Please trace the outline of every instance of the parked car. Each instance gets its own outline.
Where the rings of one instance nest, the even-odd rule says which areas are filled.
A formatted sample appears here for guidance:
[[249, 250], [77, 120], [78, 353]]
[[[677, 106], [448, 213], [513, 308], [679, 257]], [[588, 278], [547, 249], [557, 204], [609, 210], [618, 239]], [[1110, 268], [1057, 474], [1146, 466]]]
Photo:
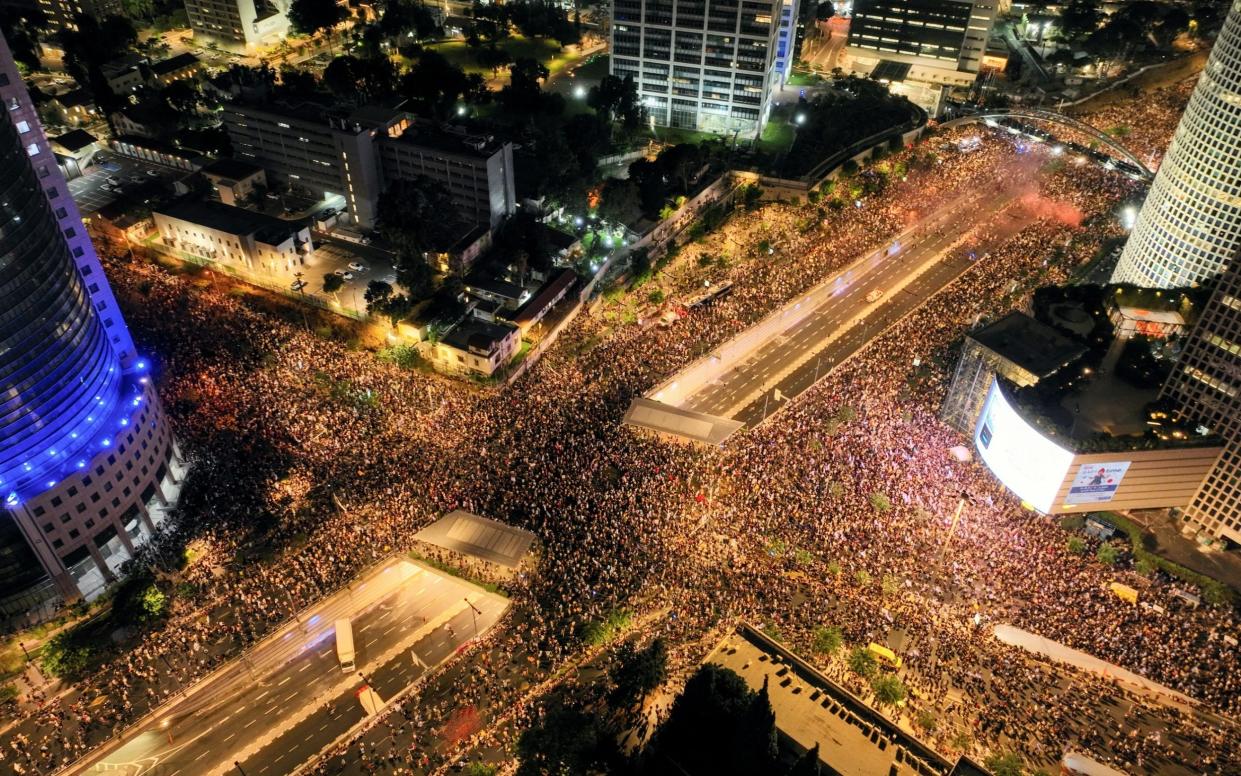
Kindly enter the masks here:
[[291, 285], [291, 289], [294, 291], [299, 291], [307, 286], [308, 284], [305, 280], [299, 279], [294, 281]]
[[349, 263], [348, 267], [351, 271], [360, 273], [366, 271], [367, 267], [359, 262], [356, 261]]
[[106, 178], [106, 182], [114, 186], [118, 185], [122, 182], [120, 179], [114, 176], [109, 176]]
[[147, 169], [145, 172], [146, 175], [150, 177], [159, 177], [160, 173], [158, 171], [151, 169]]
[[332, 273], [338, 276], [347, 281], [348, 281], [353, 279], [353, 274], [345, 270], [337, 269]]

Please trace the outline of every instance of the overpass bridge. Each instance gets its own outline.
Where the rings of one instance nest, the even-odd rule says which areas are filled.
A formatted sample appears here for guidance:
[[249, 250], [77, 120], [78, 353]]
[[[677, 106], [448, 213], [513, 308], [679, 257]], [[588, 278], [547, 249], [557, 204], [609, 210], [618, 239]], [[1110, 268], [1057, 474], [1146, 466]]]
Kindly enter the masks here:
[[1041, 122], [1063, 126], [1085, 135], [1111, 150], [1117, 156], [1125, 161], [1135, 175], [1149, 182], [1154, 178], [1154, 172], [1134, 154], [1116, 139], [1102, 130], [1063, 114], [1054, 111], [1037, 108], [1014, 108], [1012, 109], [989, 109], [943, 122], [939, 126], [946, 129], [978, 122], [992, 124], [1005, 119], [1014, 119]]

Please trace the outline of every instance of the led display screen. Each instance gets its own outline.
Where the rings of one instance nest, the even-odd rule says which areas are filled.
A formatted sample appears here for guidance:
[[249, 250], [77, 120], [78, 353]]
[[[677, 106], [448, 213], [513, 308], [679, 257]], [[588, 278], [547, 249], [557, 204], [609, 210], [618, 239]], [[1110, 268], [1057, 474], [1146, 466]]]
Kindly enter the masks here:
[[995, 381], [993, 381], [975, 430], [975, 445], [980, 456], [998, 479], [1025, 502], [1042, 512], [1050, 511], [1056, 495], [1073, 459], [1073, 454], [1047, 438], [1029, 424], [1013, 409]]

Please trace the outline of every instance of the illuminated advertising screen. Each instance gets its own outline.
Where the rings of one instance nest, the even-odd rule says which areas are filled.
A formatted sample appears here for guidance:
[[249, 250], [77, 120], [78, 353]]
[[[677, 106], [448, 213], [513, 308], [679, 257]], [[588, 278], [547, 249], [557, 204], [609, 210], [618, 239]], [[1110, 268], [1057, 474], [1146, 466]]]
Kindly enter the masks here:
[[1103, 503], [1112, 500], [1131, 462], [1092, 463], [1081, 464], [1071, 485], [1066, 500], [1067, 504], [1076, 505], [1092, 503]]
[[1042, 512], [1049, 512], [1072, 461], [1074, 454], [1045, 437], [1031, 426], [1013, 409], [995, 381], [993, 381], [975, 430], [975, 445], [979, 455], [999, 480], [1025, 502]]

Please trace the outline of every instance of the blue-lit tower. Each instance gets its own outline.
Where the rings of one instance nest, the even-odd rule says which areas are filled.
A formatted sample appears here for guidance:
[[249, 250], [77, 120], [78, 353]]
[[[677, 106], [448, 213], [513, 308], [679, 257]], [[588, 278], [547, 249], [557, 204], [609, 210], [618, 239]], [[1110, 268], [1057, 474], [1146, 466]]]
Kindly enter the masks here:
[[7, 117], [0, 121], [0, 496], [3, 500], [0, 530], [0, 611], [12, 614], [48, 598], [94, 597], [116, 578], [121, 567], [156, 530], [177, 495], [181, 465], [166, 421], [79, 214], [5, 42], [0, 37], [0, 93]]

